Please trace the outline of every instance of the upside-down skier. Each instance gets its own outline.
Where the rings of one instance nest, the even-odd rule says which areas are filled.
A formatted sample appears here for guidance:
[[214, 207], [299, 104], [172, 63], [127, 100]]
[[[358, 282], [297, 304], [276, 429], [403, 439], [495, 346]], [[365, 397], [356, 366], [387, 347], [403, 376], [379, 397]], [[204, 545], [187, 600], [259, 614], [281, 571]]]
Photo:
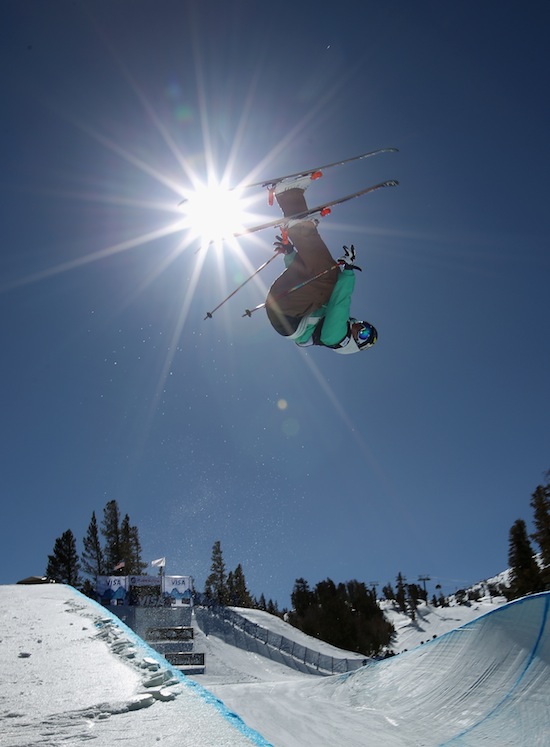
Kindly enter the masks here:
[[[271, 286], [265, 304], [268, 317], [275, 330], [300, 346], [319, 345], [329, 348], [340, 354], [348, 354], [365, 350], [374, 345], [377, 339], [377, 331], [373, 325], [350, 316], [351, 299], [355, 283], [355, 270], [362, 269], [354, 264], [355, 256], [354, 246], [344, 247], [345, 256], [337, 260], [332, 257], [317, 229], [316, 215], [310, 216], [296, 220], [289, 219], [285, 227], [285, 239], [278, 237], [275, 243], [276, 251], [284, 255], [286, 269]], [[285, 217], [298, 215], [308, 210], [304, 193], [311, 180], [309, 175], [292, 180], [282, 181], [274, 188], [274, 195]]]

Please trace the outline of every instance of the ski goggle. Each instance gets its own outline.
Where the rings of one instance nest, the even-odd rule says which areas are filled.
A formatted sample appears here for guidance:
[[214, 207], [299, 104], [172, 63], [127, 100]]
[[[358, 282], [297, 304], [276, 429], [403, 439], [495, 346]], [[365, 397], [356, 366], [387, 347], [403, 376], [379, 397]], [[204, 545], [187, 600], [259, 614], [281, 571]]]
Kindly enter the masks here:
[[373, 329], [371, 325], [367, 326], [363, 326], [358, 332], [357, 335], [358, 339], [362, 342], [366, 342], [370, 340], [373, 334]]
[[377, 340], [377, 332], [375, 327], [371, 324], [365, 321], [359, 322], [361, 325], [356, 334], [357, 345], [360, 350], [363, 350], [369, 348], [375, 344]]

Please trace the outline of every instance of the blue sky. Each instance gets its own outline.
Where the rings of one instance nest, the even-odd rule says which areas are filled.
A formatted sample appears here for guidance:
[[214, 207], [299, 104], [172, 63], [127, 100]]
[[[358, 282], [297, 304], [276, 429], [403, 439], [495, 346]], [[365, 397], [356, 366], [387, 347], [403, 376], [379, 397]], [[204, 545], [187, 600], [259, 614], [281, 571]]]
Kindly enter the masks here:
[[[548, 176], [550, 164], [548, 77], [544, 8], [534, 3], [345, 2], [313, 14], [309, 3], [203, 2], [65, 2], [2, 2], [1, 69], [4, 110], [0, 138], [3, 241], [0, 249], [1, 451], [0, 583], [43, 572], [55, 539], [70, 527], [80, 541], [93, 514], [114, 498], [139, 528], [146, 560], [167, 556], [167, 573], [192, 574], [201, 589], [209, 570], [212, 544], [220, 539], [229, 570], [241, 562], [251, 590], [287, 605], [295, 578], [392, 582], [400, 570], [410, 582], [427, 573], [447, 591], [501, 571], [507, 564], [508, 529], [518, 516], [530, 520], [529, 496], [550, 467], [549, 406], [550, 357]], [[276, 261], [206, 322], [203, 316], [271, 254], [273, 231], [197, 254], [176, 207], [182, 193], [211, 176], [236, 184], [320, 164], [388, 145], [401, 151], [331, 171], [307, 193], [311, 202], [347, 193], [383, 179], [398, 178], [401, 186], [337, 207], [319, 228], [337, 257], [342, 244], [355, 243], [361, 267], [351, 312], [376, 324], [380, 338], [375, 348], [359, 356], [337, 356], [326, 350], [302, 351], [274, 333], [262, 312], [243, 320], [243, 310], [262, 301], [267, 287], [283, 268]], [[253, 217], [278, 217], [259, 193]]]

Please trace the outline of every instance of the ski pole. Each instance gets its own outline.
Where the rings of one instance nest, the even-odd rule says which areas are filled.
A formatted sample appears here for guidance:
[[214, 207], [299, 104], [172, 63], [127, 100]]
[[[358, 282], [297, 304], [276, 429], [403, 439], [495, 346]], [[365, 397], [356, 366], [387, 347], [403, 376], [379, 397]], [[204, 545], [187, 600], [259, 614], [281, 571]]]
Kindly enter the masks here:
[[244, 281], [231, 293], [223, 300], [211, 311], [206, 313], [205, 319], [212, 318], [213, 314], [231, 298], [251, 280], [261, 271], [271, 263], [275, 258], [279, 256], [279, 252], [277, 252], [259, 267]]
[[[314, 276], [294, 286], [273, 299], [275, 302], [287, 296], [291, 293], [299, 289], [312, 282], [335, 269], [339, 268], [343, 262], [336, 262], [336, 263], [325, 269]], [[242, 317], [246, 316], [251, 317], [252, 313], [266, 307], [266, 302], [264, 302], [251, 309], [246, 309]]]

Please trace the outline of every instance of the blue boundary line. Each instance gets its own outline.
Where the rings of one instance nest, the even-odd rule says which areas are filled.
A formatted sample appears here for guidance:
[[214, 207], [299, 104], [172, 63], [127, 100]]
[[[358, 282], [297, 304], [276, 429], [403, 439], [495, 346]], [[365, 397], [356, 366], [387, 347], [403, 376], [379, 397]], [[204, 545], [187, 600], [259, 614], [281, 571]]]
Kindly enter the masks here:
[[66, 588], [78, 596], [82, 597], [90, 606], [98, 609], [103, 617], [109, 617], [117, 627], [121, 629], [128, 637], [132, 641], [143, 651], [145, 655], [158, 661], [160, 665], [169, 670], [179, 679], [181, 683], [194, 692], [206, 703], [214, 707], [227, 722], [258, 747], [273, 747], [272, 743], [268, 742], [261, 734], [247, 725], [240, 716], [232, 711], [219, 699], [204, 687], [173, 667], [161, 654], [151, 647], [117, 616], [106, 607], [83, 594], [73, 587], [67, 585]]
[[[550, 593], [546, 593], [531, 595], [515, 602], [511, 604], [522, 604], [535, 598], [540, 597], [544, 597], [544, 605], [540, 627], [537, 638], [530, 654], [522, 670], [508, 691], [503, 697], [485, 716], [475, 723], [450, 739], [440, 744], [440, 747], [446, 747], [446, 745], [451, 745], [479, 727], [482, 724], [492, 718], [495, 714], [512, 695], [517, 688], [527, 672], [534, 660], [542, 639], [547, 623], [550, 606]], [[502, 610], [502, 607], [488, 614], [495, 614]], [[477, 622], [473, 620], [469, 625], [473, 625]]]

